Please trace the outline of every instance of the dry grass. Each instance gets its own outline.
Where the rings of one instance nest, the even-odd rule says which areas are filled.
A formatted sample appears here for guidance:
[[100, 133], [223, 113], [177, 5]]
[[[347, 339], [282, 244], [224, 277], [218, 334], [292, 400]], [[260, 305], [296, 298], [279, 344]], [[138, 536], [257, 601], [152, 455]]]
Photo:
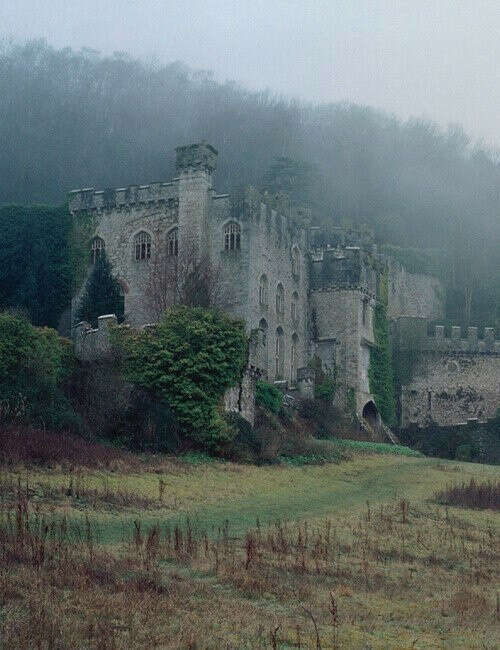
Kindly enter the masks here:
[[494, 481], [478, 482], [472, 477], [469, 481], [450, 485], [444, 490], [436, 493], [435, 498], [437, 502], [444, 504], [456, 506], [462, 506], [470, 508], [500, 510], [500, 481], [492, 482]]
[[133, 454], [102, 444], [89, 442], [78, 436], [65, 432], [59, 433], [22, 425], [1, 425], [0, 430], [0, 464], [8, 466], [14, 466], [22, 464], [37, 465], [53, 467], [55, 466], [72, 467], [78, 466], [83, 467], [130, 470], [139, 467], [140, 463]]
[[[443, 466], [424, 459], [365, 457], [345, 465], [298, 468], [253, 468], [222, 464], [190, 466], [168, 460], [155, 460], [144, 474], [39, 471], [3, 472], [0, 489], [0, 647], [13, 648], [367, 648], [498, 648], [500, 555], [495, 514], [435, 505], [428, 501], [440, 476], [444, 486]], [[217, 508], [207, 520], [184, 516], [193, 500], [206, 508], [213, 500], [234, 501], [234, 519], [213, 521]], [[270, 519], [265, 499], [254, 497], [256, 489], [264, 494], [267, 488], [284, 513], [292, 500], [297, 514], [301, 513], [303, 490], [306, 510], [299, 519]], [[102, 543], [100, 526], [112, 507], [123, 529], [112, 543]], [[496, 472], [492, 469], [449, 464], [463, 472]], [[386, 497], [383, 481], [396, 485], [400, 496]], [[362, 500], [348, 502], [357, 485], [363, 485]], [[331, 503], [327, 514], [316, 505], [323, 501]], [[177, 492], [178, 503], [175, 509], [169, 502]]]

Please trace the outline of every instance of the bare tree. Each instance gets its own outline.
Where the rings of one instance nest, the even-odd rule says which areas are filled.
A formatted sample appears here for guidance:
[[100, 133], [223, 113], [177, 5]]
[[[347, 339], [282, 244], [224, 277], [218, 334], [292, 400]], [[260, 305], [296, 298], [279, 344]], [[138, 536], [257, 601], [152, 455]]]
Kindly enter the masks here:
[[179, 304], [195, 307], [215, 307], [223, 309], [231, 303], [232, 293], [228, 282], [224, 281], [221, 265], [214, 265], [207, 255], [199, 256], [197, 247], [191, 242], [179, 249], [178, 255], [168, 255], [159, 251], [152, 261], [149, 278], [146, 289], [146, 298], [154, 318], [158, 320], [166, 310], [174, 305]]

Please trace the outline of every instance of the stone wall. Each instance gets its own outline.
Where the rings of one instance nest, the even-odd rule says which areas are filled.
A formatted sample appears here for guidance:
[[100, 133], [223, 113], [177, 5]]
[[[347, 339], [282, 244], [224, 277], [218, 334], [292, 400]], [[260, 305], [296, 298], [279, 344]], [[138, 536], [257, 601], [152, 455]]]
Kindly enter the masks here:
[[[72, 335], [76, 358], [89, 364], [106, 362], [109, 367], [115, 359], [112, 347], [110, 332], [113, 327], [129, 327], [118, 324], [115, 314], [98, 316], [98, 328], [92, 328], [87, 322], [80, 322], [73, 328]], [[262, 371], [254, 365], [249, 365], [244, 374], [240, 384], [227, 390], [223, 399], [226, 411], [236, 411], [253, 425], [255, 416], [255, 382], [262, 375]], [[259, 362], [255, 354], [251, 354], [250, 361], [254, 364]], [[259, 337], [256, 338], [255, 345], [259, 345]], [[154, 327], [154, 325], [146, 325], [142, 327]]]
[[370, 355], [370, 346], [374, 345], [373, 330], [373, 314], [375, 303], [374, 296], [363, 289], [347, 289], [331, 288], [311, 293], [311, 305], [314, 311], [314, 319], [316, 334], [314, 345], [314, 353], [321, 359], [323, 367], [336, 370], [338, 385], [336, 400], [338, 407], [349, 408], [349, 393], [354, 390], [356, 412], [360, 415], [365, 404], [374, 398], [370, 392], [368, 380], [368, 370]]
[[430, 320], [436, 320], [444, 317], [444, 297], [445, 293], [443, 285], [437, 278], [427, 275], [410, 273], [399, 264], [389, 258], [385, 258], [389, 268], [388, 281], [388, 319], [393, 320], [403, 317], [411, 317], [424, 318]]
[[260, 373], [248, 368], [244, 374], [239, 385], [231, 388], [226, 391], [224, 397], [224, 407], [227, 412], [236, 412], [249, 422], [253, 427], [255, 419], [255, 398], [256, 380], [260, 377]]
[[468, 328], [467, 338], [461, 338], [461, 327], [451, 328], [452, 337], [445, 337], [443, 326], [436, 326], [434, 336], [426, 336], [426, 322], [404, 320], [399, 325], [398, 348], [403, 352], [411, 352], [411, 376], [402, 388], [401, 397], [401, 424], [403, 428], [414, 425], [425, 426], [432, 422], [442, 426], [459, 424], [471, 418], [477, 418], [481, 421], [494, 417], [500, 405], [500, 341], [495, 341], [493, 328], [486, 328], [483, 340], [478, 339], [477, 328]]
[[[124, 292], [125, 322], [136, 327], [156, 320], [158, 316], [151, 293], [159, 291], [152, 284], [163, 274], [169, 234], [177, 227], [179, 254], [205, 258], [217, 280], [218, 306], [245, 321], [248, 333], [258, 328], [265, 330], [260, 357], [264, 374], [271, 381], [277, 379], [276, 346], [278, 333], [282, 336], [283, 378], [294, 384], [297, 368], [305, 366], [309, 358], [307, 233], [303, 223], [299, 226], [296, 217], [304, 214], [291, 206], [288, 197], [263, 195], [251, 187], [234, 196], [216, 193], [211, 185], [217, 157], [216, 149], [205, 143], [177, 148], [177, 178], [168, 183], [158, 183], [96, 192], [93, 188], [70, 192], [69, 207], [76, 219], [91, 216], [95, 225], [93, 235], [101, 238]], [[139, 232], [146, 232], [151, 238], [151, 259], [135, 260], [134, 239]], [[234, 250], [224, 250], [224, 228], [230, 221], [241, 228], [240, 248]], [[276, 296], [278, 285], [283, 286], [284, 310], [279, 314], [276, 308]], [[267, 302], [263, 305], [259, 285], [264, 275], [267, 282]], [[75, 313], [80, 293], [76, 294], [73, 307]], [[292, 260], [293, 254], [297, 256], [296, 264]]]

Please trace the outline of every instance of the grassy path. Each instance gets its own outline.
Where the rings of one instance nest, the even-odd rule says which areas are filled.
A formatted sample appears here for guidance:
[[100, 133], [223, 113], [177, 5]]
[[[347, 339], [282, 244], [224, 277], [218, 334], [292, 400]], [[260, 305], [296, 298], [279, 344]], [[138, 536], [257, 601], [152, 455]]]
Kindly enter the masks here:
[[[365, 508], [367, 499], [373, 507], [380, 503], [402, 498], [415, 502], [430, 498], [433, 492], [451, 482], [472, 477], [479, 479], [498, 478], [500, 470], [495, 467], [398, 456], [367, 456], [337, 465], [294, 467], [265, 467], [239, 466], [228, 463], [213, 463], [185, 468], [181, 471], [161, 474], [165, 484], [165, 503], [171, 507], [108, 509], [65, 505], [69, 519], [81, 521], [86, 513], [97, 526], [99, 541], [106, 543], [114, 543], [130, 536], [134, 520], [139, 519], [144, 527], [159, 522], [163, 524], [184, 521], [188, 515], [194, 525], [212, 534], [228, 520], [230, 534], [238, 535], [256, 524], [257, 517], [264, 526], [279, 519], [289, 520], [312, 519], [327, 517], [335, 519], [335, 514], [347, 510], [353, 511]], [[152, 499], [157, 499], [159, 476], [153, 473], [135, 474], [117, 474], [100, 472], [88, 475], [85, 479], [90, 488], [106, 482], [110, 490], [122, 490]], [[66, 475], [41, 472], [30, 477], [30, 481], [49, 480], [53, 485], [68, 480]], [[487, 513], [477, 513], [477, 517], [488, 517]]]

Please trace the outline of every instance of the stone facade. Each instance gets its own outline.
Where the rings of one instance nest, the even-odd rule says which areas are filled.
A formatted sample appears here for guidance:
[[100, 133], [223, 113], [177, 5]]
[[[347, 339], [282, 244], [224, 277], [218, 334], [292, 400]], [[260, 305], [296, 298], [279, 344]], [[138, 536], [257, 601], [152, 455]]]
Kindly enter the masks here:
[[[250, 187], [239, 195], [217, 194], [212, 185], [217, 153], [213, 146], [203, 144], [177, 148], [177, 177], [172, 181], [97, 192], [92, 189], [76, 190], [70, 193], [69, 208], [76, 217], [92, 214], [95, 222], [94, 239], [103, 246], [124, 291], [125, 321], [134, 327], [155, 321], [156, 316], [148, 295], [151, 291], [151, 274], [157, 272], [157, 261], [169, 263], [168, 257], [178, 257], [184, 249], [196, 257], [203, 257], [217, 275], [226, 311], [244, 319], [249, 332], [261, 329], [260, 348], [255, 351], [260, 369], [269, 380], [285, 379], [295, 384], [297, 369], [305, 365], [310, 355], [307, 328], [308, 308], [307, 230], [285, 197], [264, 195]], [[171, 244], [174, 235], [177, 243]]]
[[483, 421], [494, 417], [500, 405], [500, 341], [495, 341], [493, 328], [484, 328], [484, 339], [479, 339], [477, 328], [469, 327], [466, 338], [462, 338], [461, 327], [451, 327], [451, 336], [445, 336], [444, 326], [436, 326], [434, 336], [427, 336], [427, 323], [422, 319], [402, 319], [396, 323], [395, 339], [400, 351], [412, 352], [410, 375], [401, 392], [401, 427], [424, 426], [434, 423], [441, 426], [456, 425], [475, 419]]
[[391, 321], [403, 317], [425, 318], [431, 320], [438, 320], [444, 318], [444, 288], [438, 279], [428, 275], [410, 273], [397, 262], [387, 258], [388, 268], [388, 315]]
[[[376, 406], [369, 387], [368, 370], [374, 341], [373, 316], [381, 268], [388, 268], [388, 316], [392, 321], [424, 324], [443, 316], [443, 290], [437, 278], [409, 273], [395, 261], [377, 254], [372, 232], [350, 228], [331, 228], [327, 231], [310, 227], [308, 210], [291, 205], [286, 195], [263, 193], [251, 186], [233, 195], [218, 193], [212, 185], [217, 162], [217, 151], [207, 143], [176, 148], [176, 177], [170, 181], [99, 191], [89, 188], [70, 192], [69, 205], [75, 219], [89, 219], [93, 223], [88, 255], [91, 263], [104, 248], [123, 289], [126, 324], [138, 328], [159, 318], [151, 297], [152, 278], [165, 269], [178, 269], [183, 255], [190, 260], [203, 260], [217, 277], [219, 307], [244, 320], [251, 340], [248, 376], [243, 385], [226, 396], [226, 408], [241, 411], [242, 396], [248, 393], [257, 374], [287, 390], [296, 389], [304, 396], [314, 395], [313, 374], [307, 367], [315, 356], [321, 359], [323, 368], [335, 375], [337, 405], [368, 420], [376, 418]], [[499, 395], [490, 386], [498, 382], [498, 360], [491, 348], [491, 334], [487, 329], [485, 341], [479, 343], [471, 332], [466, 342], [454, 338], [452, 343], [423, 336], [420, 324], [417, 347], [422, 351], [422, 365], [417, 369], [413, 383], [405, 387], [403, 402], [403, 424], [423, 417], [429, 389], [433, 395], [433, 416], [445, 422], [445, 406], [438, 408], [439, 394], [448, 393], [453, 383], [448, 356], [453, 353], [462, 392], [470, 385], [477, 388], [487, 406], [483, 413], [490, 415]], [[81, 359], [94, 360], [105, 353], [102, 341], [111, 318], [101, 317], [97, 331], [85, 324], [73, 324], [73, 334]], [[170, 285], [160, 287], [163, 296], [176, 300]], [[244, 416], [253, 420], [252, 406]], [[474, 356], [479, 355], [487, 349], [488, 357]], [[473, 413], [480, 415], [479, 404]]]

